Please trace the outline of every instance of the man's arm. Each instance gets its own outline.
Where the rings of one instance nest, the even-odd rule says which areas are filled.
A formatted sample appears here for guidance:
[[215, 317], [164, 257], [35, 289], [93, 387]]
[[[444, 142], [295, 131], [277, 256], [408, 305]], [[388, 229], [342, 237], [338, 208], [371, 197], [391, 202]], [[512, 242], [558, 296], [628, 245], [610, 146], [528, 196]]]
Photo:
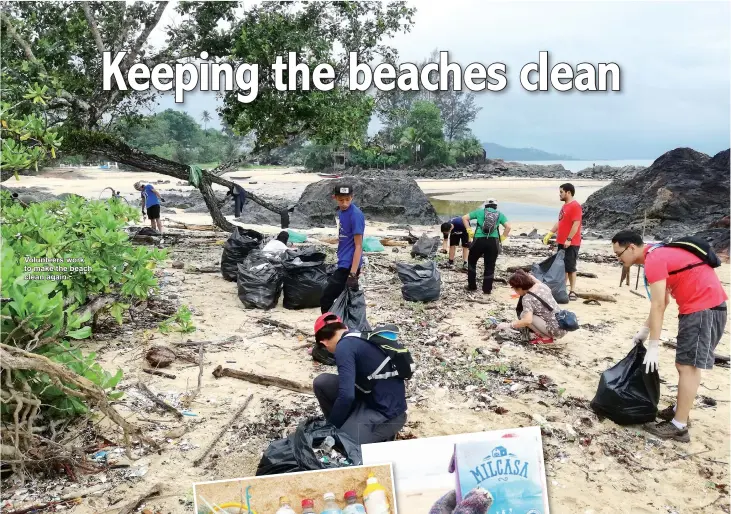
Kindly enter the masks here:
[[354, 234], [354, 240], [355, 248], [350, 273], [355, 274], [360, 266], [361, 259], [363, 247], [362, 248], [363, 238], [363, 234]]
[[580, 220], [575, 220], [573, 223], [568, 235], [567, 239], [565, 246], [567, 247], [570, 246], [568, 239], [572, 239], [573, 237], [578, 231], [580, 224]]
[[649, 336], [648, 340], [659, 340], [662, 329], [664, 314], [669, 302], [669, 292], [666, 288], [666, 280], [664, 279], [650, 284], [651, 304], [650, 313], [647, 324], [650, 330]]
[[503, 238], [507, 238], [512, 228], [510, 223], [509, 222], [505, 222], [503, 225], [504, 229], [505, 229], [503, 233]]
[[159, 198], [157, 199], [161, 199], [162, 198], [160, 194], [153, 188], [150, 188], [150, 189], [152, 192], [153, 193]]
[[554, 234], [557, 232], [558, 228], [558, 222], [556, 222], [552, 228], [548, 231]]
[[465, 227], [465, 230], [469, 229], [471, 225], [470, 224], [470, 219], [472, 219], [470, 216], [469, 212], [468, 214], [465, 214], [462, 218], [463, 223]]
[[356, 375], [355, 356], [354, 351], [350, 349], [339, 348], [336, 358], [339, 384], [338, 387], [338, 395], [333, 405], [328, 421], [336, 427], [339, 428], [343, 425], [351, 411], [353, 403], [355, 399], [355, 379]]

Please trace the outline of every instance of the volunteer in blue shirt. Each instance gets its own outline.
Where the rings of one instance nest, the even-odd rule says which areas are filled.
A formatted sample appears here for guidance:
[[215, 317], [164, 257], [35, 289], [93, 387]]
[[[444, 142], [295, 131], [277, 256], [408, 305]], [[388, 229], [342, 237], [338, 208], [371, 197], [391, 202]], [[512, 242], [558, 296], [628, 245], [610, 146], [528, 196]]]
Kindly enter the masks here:
[[150, 220], [152, 229], [158, 231], [162, 236], [163, 232], [163, 229], [160, 217], [160, 201], [164, 202], [164, 200], [151, 184], [143, 184], [140, 180], [134, 184], [134, 188], [141, 193], [141, 203], [143, 219], [146, 215]]
[[[314, 393], [328, 422], [349, 435], [359, 444], [366, 444], [394, 440], [396, 435], [405, 426], [407, 409], [404, 380], [397, 377], [369, 381], [368, 377], [376, 372], [381, 367], [384, 360], [384, 353], [374, 344], [355, 336], [343, 337], [350, 332], [338, 316], [328, 312], [320, 316], [315, 322], [314, 331], [316, 341], [323, 344], [335, 357], [338, 374], [322, 374], [316, 377], [313, 384]], [[369, 384], [370, 393], [356, 384]]]
[[469, 227], [465, 227], [463, 219], [459, 216], [453, 218], [448, 222], [442, 224], [440, 228], [443, 236], [443, 245], [442, 252], [447, 254], [447, 241], [449, 241], [449, 264], [453, 266], [457, 246], [461, 244], [463, 256], [463, 270], [468, 270], [468, 258], [471, 236], [469, 231]]
[[358, 290], [358, 279], [362, 262], [363, 250], [363, 238], [365, 227], [365, 218], [363, 213], [353, 202], [353, 187], [349, 184], [340, 184], [334, 188], [333, 197], [338, 205], [339, 239], [337, 254], [337, 269], [330, 277], [321, 297], [321, 313], [328, 312], [334, 302], [347, 286], [354, 290]]

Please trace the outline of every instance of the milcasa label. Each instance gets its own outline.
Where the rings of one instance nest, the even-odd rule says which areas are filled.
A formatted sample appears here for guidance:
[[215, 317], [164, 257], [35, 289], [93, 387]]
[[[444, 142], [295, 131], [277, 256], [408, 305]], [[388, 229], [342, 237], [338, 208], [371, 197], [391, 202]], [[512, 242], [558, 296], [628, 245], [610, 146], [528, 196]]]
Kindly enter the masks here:
[[540, 429], [536, 427], [524, 428], [485, 434], [485, 439], [456, 443], [452, 467], [456, 473], [458, 497], [463, 498], [472, 490], [479, 487], [490, 492], [494, 501], [488, 512], [492, 514], [549, 514], [548, 506]]

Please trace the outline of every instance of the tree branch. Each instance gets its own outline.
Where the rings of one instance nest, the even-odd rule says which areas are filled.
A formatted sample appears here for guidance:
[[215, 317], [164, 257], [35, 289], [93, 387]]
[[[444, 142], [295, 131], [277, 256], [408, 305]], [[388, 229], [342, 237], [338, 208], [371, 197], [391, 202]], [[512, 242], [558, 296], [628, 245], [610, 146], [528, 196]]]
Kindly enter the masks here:
[[99, 32], [97, 23], [91, 11], [90, 3], [86, 1], [81, 2], [83, 11], [88, 23], [93, 36], [95, 40], [96, 44], [101, 56], [105, 51], [104, 45], [101, 36]]
[[131, 52], [128, 53], [124, 62], [125, 69], [121, 71], [125, 73], [127, 68], [132, 64], [137, 57], [142, 47], [147, 40], [150, 34], [158, 24], [166, 7], [169, 5], [169, 0], [164, 2], [158, 2], [158, 7], [151, 19], [147, 21], [143, 30], [136, 40]]
[[5, 24], [9, 34], [22, 48], [27, 59], [39, 65], [45, 73], [45, 68], [41, 62], [36, 59], [28, 42], [24, 40], [16, 30], [7, 14], [3, 11], [0, 11], [0, 16]]

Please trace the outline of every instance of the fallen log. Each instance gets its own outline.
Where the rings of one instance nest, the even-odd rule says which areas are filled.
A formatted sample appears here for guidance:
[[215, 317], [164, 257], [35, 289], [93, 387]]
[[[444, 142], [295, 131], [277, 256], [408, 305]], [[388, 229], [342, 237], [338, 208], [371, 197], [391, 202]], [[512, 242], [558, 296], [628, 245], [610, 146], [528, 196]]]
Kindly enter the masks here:
[[260, 375], [239, 370], [224, 368], [219, 365], [213, 372], [214, 377], [218, 378], [223, 377], [228, 377], [235, 378], [257, 384], [267, 386], [274, 386], [279, 388], [293, 391], [299, 393], [313, 395], [314, 393], [311, 386], [306, 386], [290, 380], [277, 377], [273, 377], [265, 375]]
[[151, 487], [147, 492], [142, 494], [136, 499], [124, 506], [117, 514], [130, 514], [134, 512], [145, 500], [153, 496], [161, 495], [162, 489], [162, 484], [158, 483]]
[[184, 415], [177, 409], [161, 399], [154, 393], [142, 382], [137, 382], [137, 388], [147, 397], [157, 405], [164, 409], [165, 411], [170, 412], [176, 415], [179, 419], [183, 419]]
[[248, 397], [243, 405], [236, 412], [232, 418], [229, 423], [224, 425], [218, 434], [204, 451], [199, 458], [194, 461], [194, 465], [195, 467], [199, 466], [228, 429], [229, 429], [238, 418], [245, 410], [253, 397], [253, 394]]
[[198, 266], [192, 266], [185, 270], [188, 273], [221, 273], [221, 267], [212, 266], [196, 267]]
[[407, 241], [399, 241], [388, 238], [382, 238], [384, 239], [380, 239], [380, 242], [383, 246], [388, 247], [405, 247], [410, 245]]
[[577, 297], [588, 300], [604, 301], [617, 303], [617, 301], [615, 297], [608, 295], [599, 294], [593, 293], [576, 293]]
[[149, 374], [164, 377], [164, 378], [175, 379], [177, 375], [167, 373], [162, 371], [154, 370], [156, 369], [143, 368], [142, 371]]
[[275, 327], [287, 330], [293, 330], [300, 333], [306, 337], [310, 335], [303, 330], [288, 324], [276, 320], [265, 318], [257, 318], [257, 323], [265, 325], [269, 325]]
[[645, 298], [647, 298], [642, 294], [637, 292], [637, 291], [630, 289], [629, 292], [644, 299]]
[[197, 347], [201, 345], [210, 345], [231, 344], [243, 341], [243, 339], [239, 336], [234, 335], [229, 337], [222, 340], [214, 341], [199, 341], [177, 342], [172, 343], [177, 346], [193, 346]]
[[590, 278], [598, 278], [598, 276], [597, 275], [593, 273], [583, 272], [577, 272], [577, 277]]
[[187, 230], [196, 231], [200, 231], [223, 232], [220, 228], [214, 225], [207, 225], [187, 224], [182, 222], [170, 220], [169, 218], [165, 218], [167, 223], [166, 224], [168, 228], [182, 229]]
[[[715, 363], [720, 364], [725, 364], [727, 365], [731, 363], [731, 357], [715, 353], [714, 354], [714, 359]], [[663, 346], [675, 349], [677, 348], [677, 343], [670, 341], [664, 341]]]

